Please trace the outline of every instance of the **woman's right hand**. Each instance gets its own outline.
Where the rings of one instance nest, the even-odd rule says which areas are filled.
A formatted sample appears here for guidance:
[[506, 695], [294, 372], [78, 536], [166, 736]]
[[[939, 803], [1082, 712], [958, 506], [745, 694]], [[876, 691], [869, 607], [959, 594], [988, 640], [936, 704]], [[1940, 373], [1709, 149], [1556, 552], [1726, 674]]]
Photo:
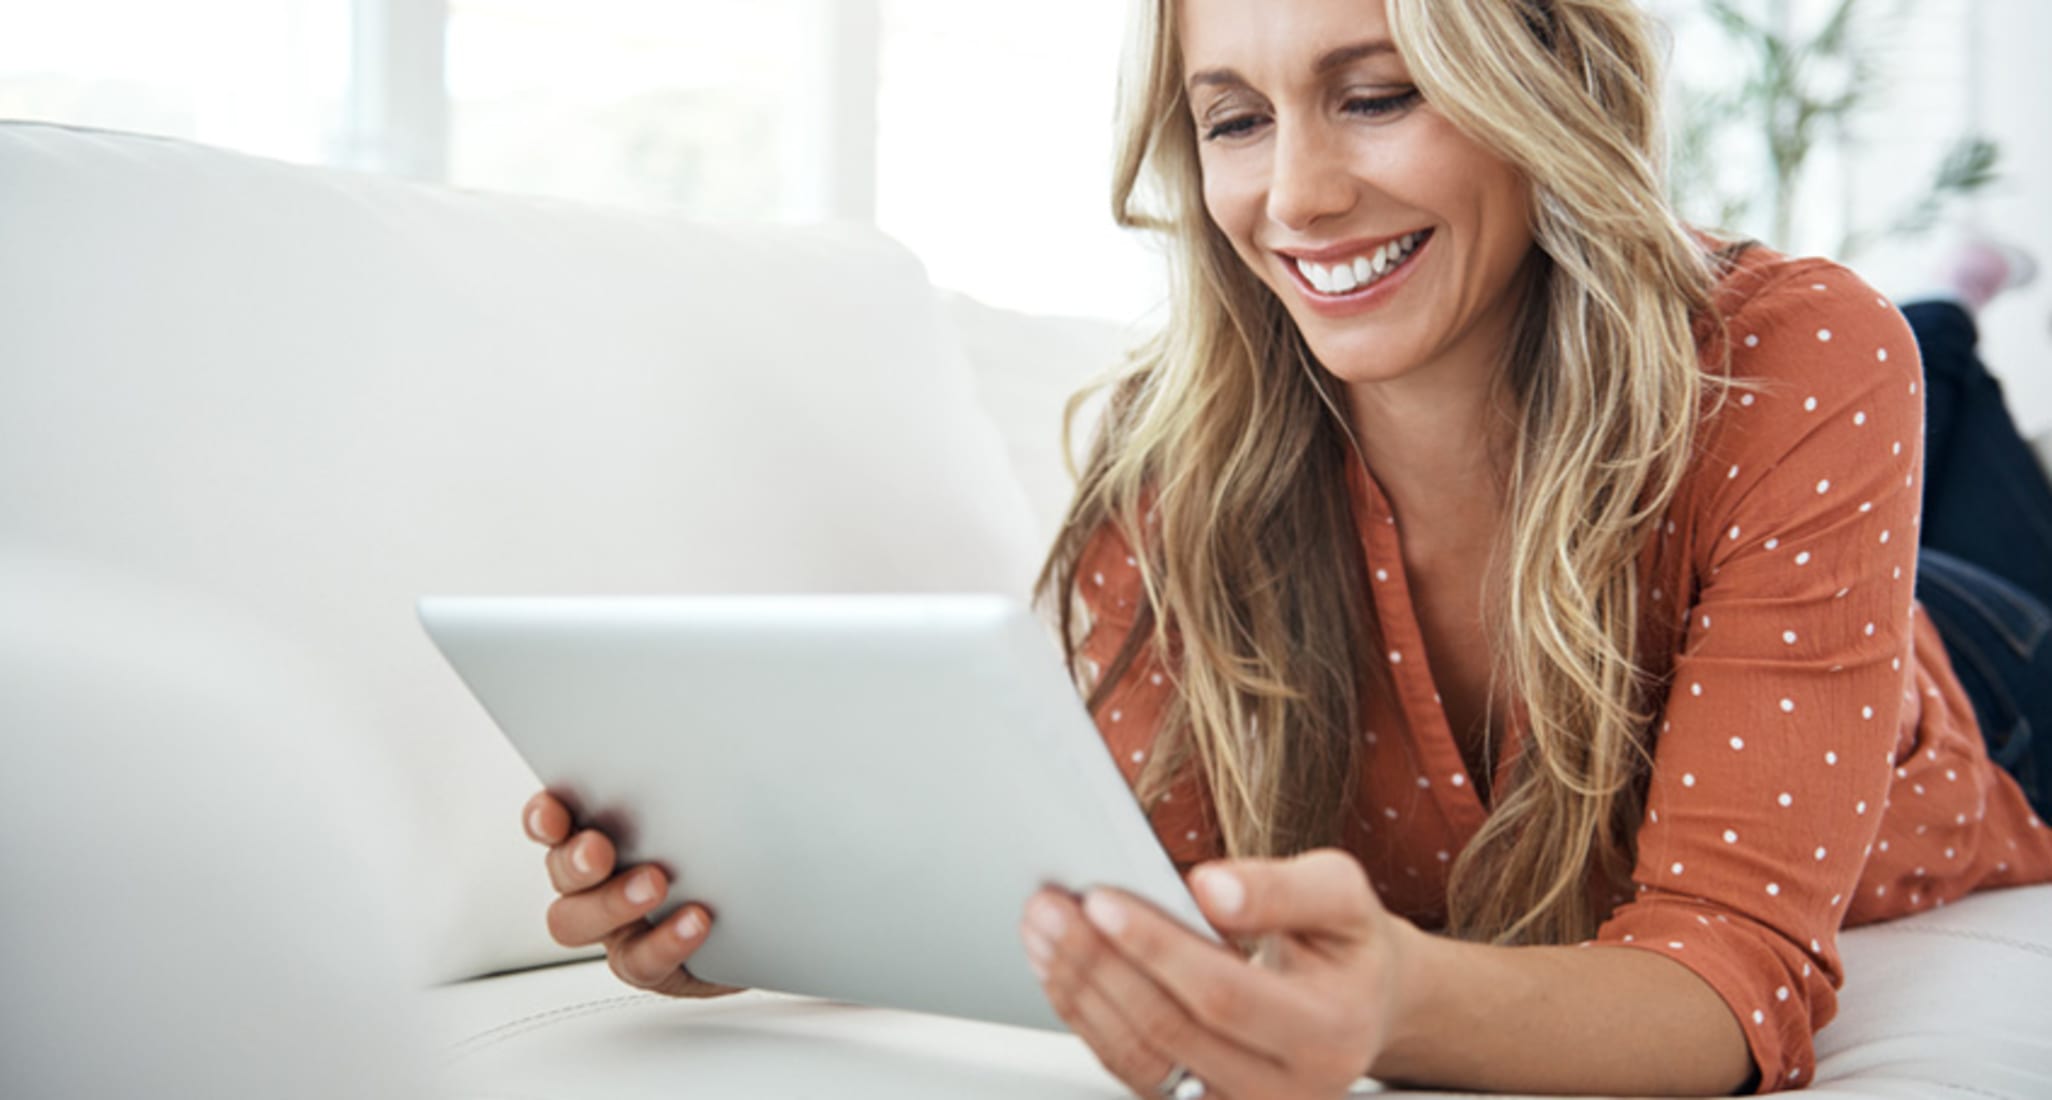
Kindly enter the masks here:
[[714, 997], [742, 991], [738, 989], [693, 978], [683, 966], [710, 930], [711, 915], [701, 904], [687, 903], [656, 925], [646, 919], [667, 895], [669, 884], [661, 869], [646, 863], [615, 874], [616, 845], [596, 828], [572, 832], [572, 817], [563, 803], [544, 791], [529, 799], [522, 817], [529, 837], [549, 848], [544, 861], [553, 886], [561, 896], [548, 907], [547, 922], [551, 937], [567, 948], [603, 944], [612, 972], [628, 984], [657, 993], [679, 997]]

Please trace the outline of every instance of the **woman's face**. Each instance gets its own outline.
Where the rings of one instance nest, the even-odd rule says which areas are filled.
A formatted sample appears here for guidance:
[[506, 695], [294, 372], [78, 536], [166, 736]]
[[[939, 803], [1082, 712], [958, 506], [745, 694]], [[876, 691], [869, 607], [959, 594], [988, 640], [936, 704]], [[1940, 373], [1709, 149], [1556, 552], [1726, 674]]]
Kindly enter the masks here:
[[1196, 127], [1206, 209], [1243, 261], [1281, 299], [1325, 368], [1349, 383], [1381, 382], [1454, 360], [1483, 370], [1498, 362], [1515, 313], [1515, 275], [1532, 248], [1527, 183], [1510, 165], [1465, 136], [1421, 98], [1391, 40], [1384, 0], [1179, 0], [1187, 92]]

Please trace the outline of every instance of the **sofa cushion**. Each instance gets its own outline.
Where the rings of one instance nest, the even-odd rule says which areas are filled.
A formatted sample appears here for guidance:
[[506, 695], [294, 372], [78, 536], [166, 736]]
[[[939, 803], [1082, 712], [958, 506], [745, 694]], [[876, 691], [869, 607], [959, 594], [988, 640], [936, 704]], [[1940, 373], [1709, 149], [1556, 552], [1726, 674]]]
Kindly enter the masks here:
[[[868, 229], [705, 226], [670, 216], [447, 191], [387, 178], [281, 164], [169, 140], [13, 122], [0, 125], [0, 488], [0, 543], [152, 585], [245, 617], [320, 661], [363, 717], [352, 733], [381, 750], [403, 783], [395, 803], [366, 809], [364, 825], [404, 839], [431, 972], [449, 979], [561, 958], [543, 934], [540, 853], [518, 836], [518, 809], [534, 784], [413, 621], [413, 600], [428, 593], [599, 594], [646, 592], [1026, 590], [1039, 552], [1032, 517], [958, 355], [942, 346], [944, 320], [920, 265], [906, 251]], [[280, 717], [279, 738], [303, 736]]]
[[[602, 1094], [618, 1100], [672, 1096], [687, 1082], [694, 1098], [832, 1095], [850, 1100], [1018, 1096], [1065, 1100], [1113, 1100], [1130, 1094], [1099, 1067], [1081, 1040], [1068, 1036], [753, 991], [711, 1001], [674, 1001], [624, 987], [599, 963], [475, 981], [434, 991], [428, 996], [429, 1038], [441, 1051], [442, 1087], [454, 1100], [517, 1095], [539, 1099]], [[1847, 973], [1838, 1017], [1817, 1035], [1818, 1075], [1804, 1094], [1826, 1100], [1967, 1096], [2020, 1099], [2052, 1096], [2052, 997], [2052, 885], [1985, 892], [1905, 919], [1848, 930], [1839, 939]], [[1444, 1092], [1388, 1090], [1383, 1096], [1446, 1097]]]

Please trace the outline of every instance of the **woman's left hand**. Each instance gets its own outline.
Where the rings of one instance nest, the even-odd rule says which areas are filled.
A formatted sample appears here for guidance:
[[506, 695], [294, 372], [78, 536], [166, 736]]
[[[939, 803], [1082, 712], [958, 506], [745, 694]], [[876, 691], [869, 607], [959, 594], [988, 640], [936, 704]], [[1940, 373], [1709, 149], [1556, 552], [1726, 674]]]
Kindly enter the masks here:
[[1052, 1007], [1112, 1073], [1141, 1096], [1155, 1097], [1177, 1066], [1205, 1082], [1207, 1097], [1246, 1100], [1339, 1097], [1374, 1064], [1386, 1045], [1401, 1004], [1406, 947], [1423, 932], [1384, 909], [1356, 860], [1337, 849], [1323, 849], [1286, 860], [1220, 860], [1194, 869], [1188, 878], [1201, 908], [1214, 927], [1229, 938], [1271, 937], [1267, 966], [1197, 935], [1131, 894], [1093, 889], [1082, 901], [1054, 888], [1039, 891], [1028, 903], [1021, 935]]

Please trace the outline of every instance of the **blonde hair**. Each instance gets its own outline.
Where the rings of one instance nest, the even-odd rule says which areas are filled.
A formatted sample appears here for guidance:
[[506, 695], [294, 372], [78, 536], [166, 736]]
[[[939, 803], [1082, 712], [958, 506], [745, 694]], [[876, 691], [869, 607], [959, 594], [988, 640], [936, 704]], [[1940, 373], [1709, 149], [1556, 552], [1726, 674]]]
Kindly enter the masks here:
[[[1395, 43], [1428, 105], [1521, 172], [1531, 184], [1535, 250], [1499, 384], [1514, 446], [1499, 458], [1508, 510], [1485, 615], [1499, 680], [1524, 707], [1524, 743], [1483, 829], [1451, 867], [1447, 933], [1500, 943], [1566, 943], [1592, 936], [1600, 916], [1590, 890], [1629, 882], [1656, 686], [1642, 668], [1637, 564], [1686, 467], [1707, 389], [1723, 392], [1703, 370], [1693, 323], [1711, 316], [1715, 261], [1664, 202], [1656, 56], [1648, 20], [1630, 0], [1387, 0]], [[1144, 646], [1152, 646], [1175, 686], [1136, 790], [1148, 810], [1195, 764], [1229, 856], [1281, 856], [1340, 841], [1353, 807], [1367, 693], [1390, 690], [1353, 520], [1342, 470], [1352, 454], [1337, 381], [1318, 366], [1281, 303], [1247, 269], [1203, 208], [1195, 129], [1184, 97], [1174, 0], [1140, 0], [1127, 55], [1113, 196], [1115, 219], [1164, 237], [1172, 271], [1169, 321], [1114, 379], [1070, 509], [1038, 582], [1081, 676], [1075, 584], [1079, 555], [1107, 525], [1135, 549], [1145, 598], [1138, 622], [1090, 694], [1095, 710]]]

